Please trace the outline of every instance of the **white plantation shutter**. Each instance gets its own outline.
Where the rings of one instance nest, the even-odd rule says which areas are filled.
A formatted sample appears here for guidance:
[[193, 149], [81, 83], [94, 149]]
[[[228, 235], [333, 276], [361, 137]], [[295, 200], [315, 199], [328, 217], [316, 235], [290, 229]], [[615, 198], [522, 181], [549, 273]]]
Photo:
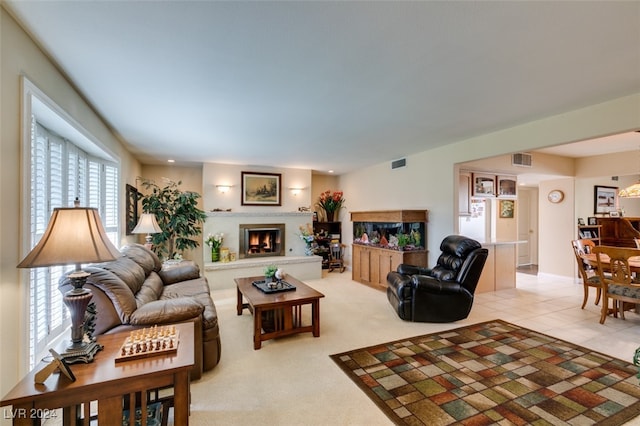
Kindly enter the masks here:
[[[80, 201], [80, 205], [98, 208], [104, 226], [113, 243], [117, 243], [118, 229], [118, 178], [119, 170], [116, 164], [91, 156], [68, 140], [62, 138], [38, 123], [34, 117], [32, 121], [31, 164], [31, 185], [30, 240], [32, 248], [42, 237], [54, 208], [72, 206], [76, 196]], [[60, 277], [74, 266], [36, 268], [30, 269], [30, 366], [32, 367], [47, 350], [49, 343], [63, 332], [70, 322], [68, 312], [62, 300], [62, 296], [57, 287]]]

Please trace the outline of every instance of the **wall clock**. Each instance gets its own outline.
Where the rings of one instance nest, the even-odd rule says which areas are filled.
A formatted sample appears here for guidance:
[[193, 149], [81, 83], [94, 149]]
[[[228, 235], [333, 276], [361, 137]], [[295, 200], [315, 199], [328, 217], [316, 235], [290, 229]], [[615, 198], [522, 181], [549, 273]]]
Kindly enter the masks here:
[[549, 192], [548, 196], [548, 200], [553, 203], [559, 203], [563, 201], [564, 197], [564, 193], [560, 190], [555, 189]]

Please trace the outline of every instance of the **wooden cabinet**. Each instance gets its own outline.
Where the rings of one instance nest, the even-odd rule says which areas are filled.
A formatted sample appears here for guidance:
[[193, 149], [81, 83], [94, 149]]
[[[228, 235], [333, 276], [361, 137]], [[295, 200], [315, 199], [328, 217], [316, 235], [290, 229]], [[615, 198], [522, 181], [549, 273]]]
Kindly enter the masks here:
[[352, 279], [379, 289], [385, 290], [387, 286], [386, 278], [388, 273], [396, 270], [401, 263], [405, 263], [414, 265], [427, 267], [427, 250], [419, 250], [408, 252], [404, 252], [376, 247], [354, 244], [352, 252]]
[[[402, 263], [428, 267], [428, 252], [423, 246], [426, 242], [426, 224], [428, 220], [428, 210], [400, 210], [395, 211], [353, 212], [350, 217], [354, 223], [354, 243], [352, 247], [352, 279], [382, 290], [386, 289], [387, 285], [386, 278], [388, 273], [395, 270]], [[419, 233], [419, 245], [415, 246], [410, 250], [400, 250], [397, 246], [381, 245], [378, 239], [393, 240], [399, 234], [412, 235], [412, 231], [414, 236], [414, 244]], [[368, 234], [366, 243], [362, 241], [363, 233]]]

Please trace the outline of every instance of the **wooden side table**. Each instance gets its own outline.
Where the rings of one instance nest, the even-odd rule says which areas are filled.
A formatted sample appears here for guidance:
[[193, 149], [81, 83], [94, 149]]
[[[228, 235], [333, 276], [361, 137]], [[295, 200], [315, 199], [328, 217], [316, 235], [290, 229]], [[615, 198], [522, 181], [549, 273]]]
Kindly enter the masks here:
[[[95, 356], [94, 362], [87, 364], [72, 364], [71, 369], [76, 378], [75, 383], [60, 374], [53, 374], [42, 384], [34, 384], [34, 376], [45, 364], [41, 363], [15, 386], [0, 402], [0, 406], [13, 406], [4, 410], [4, 417], [13, 418], [13, 425], [34, 425], [53, 416], [56, 408], [63, 408], [63, 425], [75, 424], [81, 413], [80, 406], [84, 406], [84, 412], [89, 413], [89, 402], [98, 401], [98, 425], [103, 426], [121, 426], [123, 415], [123, 397], [128, 396], [130, 401], [136, 401], [137, 392], [142, 413], [146, 413], [147, 402], [147, 391], [172, 386], [174, 390], [174, 422], [178, 425], [188, 425], [189, 415], [189, 372], [194, 364], [194, 324], [190, 322], [175, 325], [179, 335], [179, 345], [175, 353], [119, 362], [115, 362], [122, 344], [130, 332], [117, 333], [99, 336], [98, 341], [105, 348]], [[87, 413], [82, 424], [90, 424]], [[130, 424], [135, 425], [135, 416], [130, 416]], [[146, 417], [142, 416], [142, 424], [146, 426]]]

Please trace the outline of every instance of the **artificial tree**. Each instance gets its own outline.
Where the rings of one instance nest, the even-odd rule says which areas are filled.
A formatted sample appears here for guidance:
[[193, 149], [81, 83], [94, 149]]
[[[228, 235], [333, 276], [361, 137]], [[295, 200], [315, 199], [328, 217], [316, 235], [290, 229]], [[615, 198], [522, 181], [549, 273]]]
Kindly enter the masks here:
[[162, 232], [153, 235], [154, 250], [161, 259], [172, 259], [182, 254], [183, 251], [193, 249], [199, 246], [199, 241], [194, 238], [202, 233], [201, 225], [206, 217], [205, 212], [197, 207], [198, 200], [201, 196], [196, 192], [184, 191], [179, 188], [181, 181], [176, 182], [167, 179], [165, 187], [160, 187], [153, 180], [142, 179], [142, 186], [150, 192], [141, 196], [143, 212], [154, 214]]

